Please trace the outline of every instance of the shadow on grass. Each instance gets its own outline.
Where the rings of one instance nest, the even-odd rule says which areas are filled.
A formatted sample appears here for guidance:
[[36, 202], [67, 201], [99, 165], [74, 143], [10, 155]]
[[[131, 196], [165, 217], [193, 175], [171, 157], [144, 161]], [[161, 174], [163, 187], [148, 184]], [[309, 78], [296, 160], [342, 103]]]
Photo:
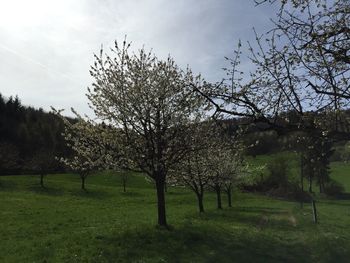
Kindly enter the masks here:
[[252, 231], [244, 231], [241, 229], [236, 229], [229, 232], [219, 227], [186, 225], [169, 231], [146, 227], [138, 229], [127, 230], [122, 235], [98, 236], [96, 237], [99, 254], [94, 258], [103, 261], [124, 262], [123, 260], [130, 262], [310, 262], [311, 260], [306, 247], [301, 244], [283, 242], [279, 239], [275, 237], [262, 234]]
[[16, 189], [17, 188], [17, 184], [15, 182], [7, 180], [5, 180], [0, 177], [0, 190], [3, 191], [12, 191]]
[[168, 190], [166, 193], [166, 195], [175, 196], [185, 196], [189, 194], [189, 193], [184, 191], [181, 189], [183, 191], [177, 191], [177, 189], [170, 189], [172, 190]]
[[85, 190], [79, 189], [81, 190], [74, 191], [74, 190], [69, 192], [70, 194], [71, 195], [75, 197], [84, 198], [96, 199], [101, 200], [110, 198], [112, 195], [108, 192], [101, 190], [92, 189], [94, 190], [87, 189]]
[[[335, 198], [333, 199], [324, 199], [319, 201], [320, 204], [324, 204], [337, 206], [341, 206], [350, 207], [350, 206], [349, 202], [345, 202], [349, 200], [350, 200], [350, 199], [342, 198]], [[343, 202], [338, 202], [340, 201], [345, 201]]]
[[145, 195], [139, 192], [136, 191], [138, 190], [134, 191], [129, 189], [130, 190], [125, 191], [127, 192], [120, 191], [120, 193], [122, 196], [131, 197], [144, 197]]
[[[95, 260], [111, 262], [237, 262], [347, 262], [350, 256], [350, 246], [348, 249], [343, 239], [335, 239], [331, 237], [316, 237], [312, 241], [301, 238], [304, 234], [310, 235], [310, 230], [316, 236], [320, 236], [314, 225], [303, 224], [295, 228], [288, 220], [289, 212], [283, 209], [263, 207], [237, 207], [230, 209], [210, 211], [203, 214], [190, 214], [181, 226], [175, 226], [169, 231], [143, 225], [123, 231], [125, 232], [95, 237], [98, 255], [94, 255]], [[266, 225], [261, 228], [262, 218], [270, 218]]]
[[350, 200], [350, 193], [342, 193], [338, 195], [336, 199], [341, 200]]
[[45, 195], [58, 196], [62, 196], [64, 193], [63, 189], [56, 188], [44, 186], [44, 187], [39, 186], [41, 185], [34, 185], [29, 187], [29, 190], [37, 194]]

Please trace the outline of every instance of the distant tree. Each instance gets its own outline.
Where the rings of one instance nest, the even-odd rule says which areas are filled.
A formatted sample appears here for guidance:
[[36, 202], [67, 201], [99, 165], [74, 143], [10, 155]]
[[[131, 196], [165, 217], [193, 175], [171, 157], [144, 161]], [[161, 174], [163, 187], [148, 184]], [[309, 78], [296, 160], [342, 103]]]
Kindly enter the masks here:
[[129, 171], [138, 172], [137, 166], [132, 159], [128, 158], [128, 153], [127, 155], [128, 148], [123, 147], [123, 143], [124, 139], [121, 129], [116, 128], [111, 125], [107, 125], [104, 123], [102, 123], [102, 128], [103, 126], [104, 132], [99, 136], [103, 136], [103, 140], [101, 137], [101, 141], [104, 141], [104, 145], [103, 145], [105, 153], [104, 160], [104, 169], [112, 170], [117, 173], [120, 177], [122, 185], [123, 192], [126, 192], [127, 183], [129, 178]]
[[289, 184], [289, 179], [288, 177], [290, 168], [288, 164], [288, 159], [284, 156], [277, 156], [277, 157], [270, 161], [267, 165], [267, 169], [269, 173], [269, 175], [266, 183], [269, 188], [272, 189], [280, 189], [287, 193]]
[[245, 167], [243, 160], [243, 156], [244, 150], [250, 147], [242, 143], [241, 130], [239, 129], [232, 130], [231, 124], [223, 122], [220, 120], [214, 121], [209, 119], [192, 126], [190, 136], [191, 138], [189, 148], [191, 149], [186, 156], [174, 169], [170, 174], [170, 185], [177, 185], [186, 186], [195, 193], [198, 201], [198, 207], [200, 212], [204, 212], [203, 198], [205, 190], [210, 189], [214, 189], [217, 194], [218, 207], [222, 207], [221, 202], [221, 190], [227, 194], [229, 206], [232, 204], [232, 190], [239, 177], [244, 173]]
[[249, 172], [249, 168], [245, 162], [241, 152], [241, 149], [235, 149], [233, 154], [232, 152], [228, 153], [222, 161], [222, 165], [223, 165], [222, 169], [225, 176], [223, 191], [227, 194], [228, 207], [232, 207], [232, 192], [234, 187], [241, 179], [244, 176]]
[[304, 143], [304, 151], [300, 154], [302, 154], [303, 174], [308, 177], [309, 187], [309, 192], [312, 193], [312, 187], [314, 177], [316, 179], [319, 186], [320, 193], [323, 193], [325, 188], [325, 184], [330, 180], [329, 175], [330, 171], [330, 158], [333, 153], [332, 143], [329, 138], [323, 137], [309, 138], [311, 137], [304, 137], [298, 141]]
[[53, 152], [48, 152], [44, 149], [43, 149], [36, 152], [28, 162], [27, 160], [26, 168], [32, 172], [37, 173], [39, 174], [41, 187], [44, 187], [44, 178], [46, 174], [52, 173], [58, 170], [59, 165], [55, 155]]
[[185, 186], [194, 192], [197, 198], [198, 204], [199, 212], [204, 212], [204, 206], [203, 201], [205, 189], [208, 187], [210, 179], [211, 168], [208, 164], [209, 155], [209, 150], [213, 143], [212, 138], [213, 134], [212, 123], [208, 122], [204, 122], [200, 124], [192, 125], [190, 136], [189, 147], [191, 150], [187, 152], [186, 157], [177, 164], [174, 169], [170, 171], [168, 180], [170, 185]]
[[138, 170], [144, 172], [155, 181], [157, 193], [158, 225], [167, 226], [164, 189], [167, 175], [170, 169], [182, 159], [189, 150], [184, 143], [190, 132], [190, 124], [198, 120], [198, 113], [205, 105], [203, 98], [193, 93], [189, 83], [200, 83], [200, 77], [194, 77], [189, 68], [185, 71], [181, 70], [170, 57], [166, 61], [160, 60], [151, 53], [142, 49], [136, 54], [130, 54], [129, 49], [130, 45], [124, 41], [121, 47], [115, 42], [114, 57], [104, 56], [102, 49], [99, 56], [95, 56], [96, 61], [90, 72], [95, 81], [87, 94], [96, 115], [116, 128], [120, 129], [121, 137], [120, 143], [124, 151], [126, 159], [132, 160]]
[[225, 191], [228, 197], [228, 201], [229, 207], [232, 203], [232, 189], [234, 182], [238, 175], [238, 169], [243, 164], [239, 161], [239, 157], [242, 153], [242, 147], [238, 139], [238, 134], [236, 134], [236, 137], [229, 137], [219, 130], [216, 130], [216, 133], [214, 133], [212, 140], [211, 148], [209, 150], [207, 164], [210, 170], [209, 182], [209, 186], [215, 191], [217, 198], [217, 208], [222, 210], [222, 204], [221, 195], [222, 191]]
[[70, 157], [58, 157], [59, 161], [71, 169], [71, 170], [79, 175], [81, 180], [81, 189], [85, 191], [85, 181], [88, 175], [95, 170], [102, 169], [105, 167], [106, 159], [106, 144], [109, 144], [105, 140], [106, 136], [105, 135], [106, 129], [101, 125], [95, 124], [90, 120], [86, 120], [72, 109], [73, 112], [76, 116], [76, 120], [73, 124], [66, 118], [62, 116], [60, 111], [53, 109], [56, 114], [61, 117], [65, 125], [64, 132], [64, 137], [68, 147], [70, 147], [73, 153]]

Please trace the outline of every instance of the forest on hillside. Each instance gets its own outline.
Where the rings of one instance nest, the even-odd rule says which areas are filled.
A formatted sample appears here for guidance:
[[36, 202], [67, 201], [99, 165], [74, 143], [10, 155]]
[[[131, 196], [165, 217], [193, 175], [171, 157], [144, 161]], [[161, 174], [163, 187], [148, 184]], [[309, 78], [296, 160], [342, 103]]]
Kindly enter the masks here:
[[62, 171], [63, 167], [56, 161], [55, 156], [60, 156], [70, 154], [66, 146], [62, 134], [64, 127], [62, 122], [58, 117], [51, 113], [47, 113], [41, 109], [37, 109], [22, 105], [20, 100], [17, 96], [6, 98], [0, 94], [0, 175], [8, 174], [31, 173], [39, 173], [45, 169], [45, 173], [52, 172]]
[[[72, 151], [67, 145], [63, 136], [64, 130], [64, 123], [56, 114], [32, 107], [23, 105], [18, 95], [7, 98], [0, 94], [0, 175], [21, 174], [45, 174], [66, 171], [68, 168], [58, 161], [58, 158], [71, 156]], [[245, 127], [245, 132], [242, 137], [242, 141], [244, 145], [244, 155], [253, 157], [260, 155], [277, 153], [283, 151], [300, 152], [300, 144], [296, 139], [298, 132], [290, 132], [286, 134], [280, 134], [275, 129], [271, 129], [262, 122], [255, 123], [247, 118], [233, 118], [220, 121], [222, 126], [226, 127], [226, 133], [232, 136], [240, 126]], [[336, 140], [329, 144], [329, 148], [328, 161], [343, 161], [347, 162], [350, 158], [350, 152], [346, 146], [346, 139], [342, 140]], [[75, 123], [75, 119], [68, 118], [70, 122]], [[344, 111], [344, 114], [348, 115], [349, 111]], [[293, 111], [288, 114], [293, 116]]]

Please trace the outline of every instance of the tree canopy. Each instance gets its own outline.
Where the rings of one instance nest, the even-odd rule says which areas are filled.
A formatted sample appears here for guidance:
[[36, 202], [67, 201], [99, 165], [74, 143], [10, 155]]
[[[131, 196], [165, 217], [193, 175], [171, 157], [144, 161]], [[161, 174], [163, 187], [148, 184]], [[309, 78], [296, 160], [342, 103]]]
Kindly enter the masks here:
[[169, 57], [165, 60], [160, 60], [153, 54], [142, 49], [137, 53], [129, 53], [130, 44], [124, 41], [121, 47], [116, 41], [113, 51], [114, 57], [104, 54], [102, 49], [91, 69], [90, 73], [95, 80], [87, 95], [95, 112], [96, 116], [119, 131], [116, 139], [123, 150], [124, 157], [131, 160], [135, 168], [145, 173], [155, 181], [157, 190], [158, 210], [158, 224], [166, 226], [164, 186], [168, 171], [177, 163], [184, 158], [189, 150], [188, 143], [191, 124], [202, 120], [204, 116], [204, 111], [209, 107], [203, 98], [192, 91], [191, 83], [199, 84], [202, 79], [198, 76], [194, 76], [190, 69], [182, 70], [175, 63], [173, 59]]

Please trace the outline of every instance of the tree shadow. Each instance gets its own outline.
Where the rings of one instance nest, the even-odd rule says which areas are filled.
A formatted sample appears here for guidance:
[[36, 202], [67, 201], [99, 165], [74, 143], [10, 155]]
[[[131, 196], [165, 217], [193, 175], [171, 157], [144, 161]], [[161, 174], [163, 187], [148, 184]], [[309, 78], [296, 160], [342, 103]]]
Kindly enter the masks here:
[[12, 191], [18, 188], [16, 183], [14, 181], [4, 180], [3, 180], [0, 175], [0, 190], [3, 191]]
[[186, 225], [169, 231], [156, 229], [148, 227], [128, 230], [121, 234], [96, 237], [98, 250], [102, 252], [98, 255], [101, 261], [110, 261], [119, 262], [118, 260], [128, 259], [129, 262], [145, 262], [144, 259], [148, 262], [280, 262], [284, 261], [291, 262], [311, 262], [307, 249], [301, 244], [290, 244], [281, 242], [278, 238], [265, 235], [257, 235], [238, 230], [229, 233], [221, 228]]
[[121, 191], [120, 193], [122, 196], [131, 197], [144, 197], [145, 195], [139, 192], [130, 190], [128, 190], [125, 192]]
[[81, 190], [74, 191], [70, 191], [69, 194], [76, 197], [83, 198], [96, 199], [101, 200], [110, 198], [112, 195], [108, 192], [101, 190], [95, 190], [97, 189], [92, 190], [86, 189], [85, 190], [79, 189]]
[[62, 196], [64, 194], [64, 190], [62, 189], [50, 187], [45, 186], [43, 187], [39, 185], [33, 185], [29, 187], [29, 190], [37, 194], [44, 195], [58, 196]]
[[166, 195], [173, 196], [187, 196], [188, 194], [188, 192], [182, 191], [177, 191], [174, 189], [170, 189], [172, 190], [167, 190]]
[[335, 198], [338, 200], [350, 200], [350, 193], [341, 193]]

